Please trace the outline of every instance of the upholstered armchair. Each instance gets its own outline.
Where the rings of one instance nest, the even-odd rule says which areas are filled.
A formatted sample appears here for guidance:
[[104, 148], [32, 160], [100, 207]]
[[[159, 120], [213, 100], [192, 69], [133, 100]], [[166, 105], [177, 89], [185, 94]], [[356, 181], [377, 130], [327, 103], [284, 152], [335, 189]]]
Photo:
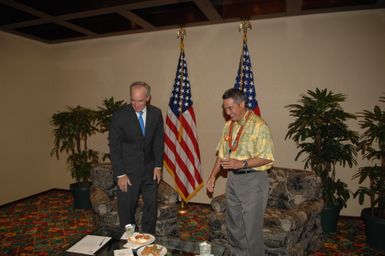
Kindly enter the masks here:
[[[91, 201], [92, 207], [96, 214], [96, 222], [101, 226], [116, 228], [119, 228], [119, 219], [117, 209], [117, 189], [114, 178], [111, 164], [99, 164], [92, 169], [91, 174], [92, 185], [90, 193], [91, 195]], [[158, 190], [158, 212], [156, 228], [156, 235], [161, 236], [175, 236], [178, 232], [177, 219], [178, 207], [176, 203], [178, 198], [177, 192], [168, 184], [162, 180], [159, 185]], [[141, 230], [141, 215], [143, 203], [140, 197], [138, 204], [138, 206], [135, 217], [139, 230]]]
[[[321, 180], [313, 173], [308, 171], [283, 168], [277, 167], [273, 167], [268, 173], [270, 183], [269, 196], [267, 208], [264, 218], [264, 229], [265, 251], [266, 255], [282, 256], [285, 255], [293, 255], [297, 256], [306, 255], [316, 250], [321, 246], [322, 240], [322, 231], [320, 221], [320, 214], [324, 206], [323, 200], [321, 198]], [[225, 194], [213, 198], [211, 205], [214, 210], [210, 213], [209, 220], [209, 237], [212, 242], [217, 243], [227, 244], [227, 238], [225, 218], [225, 209], [226, 207]]]

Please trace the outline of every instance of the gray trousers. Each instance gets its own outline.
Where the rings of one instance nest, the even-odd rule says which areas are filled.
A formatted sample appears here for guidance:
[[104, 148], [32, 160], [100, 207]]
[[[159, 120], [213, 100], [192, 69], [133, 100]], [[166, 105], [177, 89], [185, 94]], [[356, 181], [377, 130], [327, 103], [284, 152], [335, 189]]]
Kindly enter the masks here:
[[230, 255], [235, 256], [260, 256], [265, 255], [264, 249], [263, 226], [263, 218], [266, 208], [268, 196], [269, 184], [266, 171], [262, 171], [260, 172], [253, 172], [245, 174], [235, 174], [229, 171], [226, 189], [226, 193], [227, 207], [226, 222], [228, 234], [228, 239], [230, 246]]

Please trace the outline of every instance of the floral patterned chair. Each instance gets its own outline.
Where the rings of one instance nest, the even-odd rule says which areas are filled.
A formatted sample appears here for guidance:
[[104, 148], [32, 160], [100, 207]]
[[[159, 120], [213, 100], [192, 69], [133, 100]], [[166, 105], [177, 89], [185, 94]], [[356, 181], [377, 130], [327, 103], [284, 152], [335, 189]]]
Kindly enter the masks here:
[[[96, 221], [98, 225], [110, 228], [119, 228], [119, 219], [117, 209], [117, 188], [113, 176], [112, 165], [110, 163], [97, 165], [92, 169], [91, 174], [92, 185], [90, 194], [92, 207], [96, 215]], [[178, 194], [171, 186], [162, 180], [159, 185], [158, 190], [158, 214], [156, 226], [156, 236], [175, 236], [178, 232], [177, 220], [178, 206], [176, 203], [178, 199]], [[135, 217], [139, 230], [141, 230], [141, 215], [143, 203], [140, 197]]]
[[[277, 167], [273, 167], [268, 173], [270, 183], [269, 196], [267, 208], [264, 218], [264, 229], [265, 251], [266, 255], [272, 255], [276, 256], [291, 255], [299, 256], [303, 255], [307, 255], [316, 250], [322, 245], [322, 231], [320, 221], [320, 214], [324, 206], [323, 200], [321, 198], [321, 180], [313, 173], [308, 171], [291, 169]], [[225, 211], [226, 205], [225, 198], [225, 194], [213, 198], [211, 205], [213, 209], [209, 217], [209, 234], [210, 240], [214, 243], [220, 243], [228, 245], [227, 240], [225, 217]]]

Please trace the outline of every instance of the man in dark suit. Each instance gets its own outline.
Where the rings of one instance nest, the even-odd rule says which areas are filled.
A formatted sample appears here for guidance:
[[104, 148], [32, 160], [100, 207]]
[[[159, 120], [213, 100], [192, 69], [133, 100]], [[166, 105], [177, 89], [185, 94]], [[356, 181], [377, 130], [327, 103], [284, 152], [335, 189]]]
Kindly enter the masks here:
[[128, 224], [135, 224], [135, 212], [140, 193], [142, 196], [144, 205], [142, 219], [142, 232], [155, 234], [157, 211], [157, 187], [160, 181], [164, 147], [163, 140], [163, 120], [161, 110], [154, 106], [148, 104], [151, 96], [151, 89], [149, 85], [144, 82], [133, 82], [130, 87], [130, 104], [117, 111], [113, 114], [109, 134], [109, 141], [110, 153], [114, 174], [117, 178], [118, 194], [118, 211], [121, 228]]

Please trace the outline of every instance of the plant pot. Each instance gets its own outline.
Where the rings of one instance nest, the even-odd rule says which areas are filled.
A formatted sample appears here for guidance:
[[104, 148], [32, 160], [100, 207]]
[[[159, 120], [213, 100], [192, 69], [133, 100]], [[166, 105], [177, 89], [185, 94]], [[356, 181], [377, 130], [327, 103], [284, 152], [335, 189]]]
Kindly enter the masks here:
[[[366, 241], [369, 246], [374, 248], [377, 249], [385, 251], [385, 219], [377, 217], [378, 216], [371, 216], [371, 209], [369, 208], [364, 208], [361, 213], [361, 215], [364, 221], [365, 225], [365, 227]], [[379, 211], [376, 211], [375, 209], [375, 213]]]
[[338, 219], [340, 213], [341, 207], [339, 206], [325, 206], [324, 210], [321, 213], [321, 224], [323, 232], [326, 233], [336, 232]]
[[74, 183], [70, 184], [70, 190], [73, 196], [74, 202], [74, 208], [79, 209], [88, 209], [92, 208], [90, 198], [90, 187], [91, 183]]

